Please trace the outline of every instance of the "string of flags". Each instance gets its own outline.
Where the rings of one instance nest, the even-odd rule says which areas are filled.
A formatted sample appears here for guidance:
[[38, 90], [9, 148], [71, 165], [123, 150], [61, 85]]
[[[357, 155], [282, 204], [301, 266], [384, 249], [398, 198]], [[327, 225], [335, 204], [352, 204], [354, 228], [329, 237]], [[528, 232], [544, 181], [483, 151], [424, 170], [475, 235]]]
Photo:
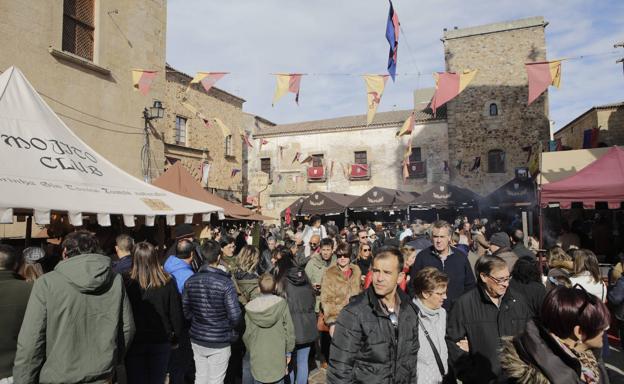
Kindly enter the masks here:
[[555, 60], [557, 61], [545, 62], [525, 63], [525, 67], [527, 72], [529, 93], [527, 105], [529, 105], [547, 89], [549, 85], [553, 85], [559, 89], [561, 77], [561, 60]]
[[276, 102], [280, 100], [285, 94], [290, 92], [295, 94], [295, 101], [298, 106], [299, 104], [299, 98], [300, 86], [302, 74], [276, 74], [276, 88], [273, 99], [272, 106], [274, 106]]

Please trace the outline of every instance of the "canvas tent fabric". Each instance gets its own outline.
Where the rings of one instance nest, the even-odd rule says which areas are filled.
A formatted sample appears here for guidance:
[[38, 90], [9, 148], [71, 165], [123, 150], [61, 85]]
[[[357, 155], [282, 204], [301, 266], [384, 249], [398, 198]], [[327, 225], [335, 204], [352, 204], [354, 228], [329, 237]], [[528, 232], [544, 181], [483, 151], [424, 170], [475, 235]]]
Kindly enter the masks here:
[[585, 208], [591, 209], [595, 207], [596, 202], [606, 202], [609, 208], [614, 209], [620, 208], [624, 199], [624, 149], [614, 146], [605, 154], [573, 175], [561, 180], [542, 185], [540, 192], [540, 203], [543, 208], [557, 202], [562, 209], [569, 209], [574, 202], [581, 202]]
[[272, 218], [259, 215], [252, 211], [240, 205], [235, 204], [207, 191], [197, 182], [186, 168], [180, 162], [176, 162], [159, 177], [153, 181], [153, 185], [171, 192], [193, 199], [223, 208], [226, 218], [246, 220], [270, 220]]
[[286, 216], [286, 212], [290, 207], [290, 215], [293, 217], [302, 215], [300, 211], [302, 206], [304, 202], [307, 197], [299, 197], [285, 209], [281, 212], [280, 216], [283, 218]]
[[475, 193], [467, 189], [450, 184], [438, 183], [434, 183], [431, 188], [415, 199], [411, 204], [417, 206], [424, 208], [446, 208], [451, 207], [460, 208], [465, 207], [467, 208], [476, 206], [480, 197]]
[[545, 152], [541, 153], [540, 170], [537, 179], [538, 184], [542, 185], [561, 180], [573, 175], [579, 171], [603, 156], [610, 150], [608, 146], [603, 148], [584, 149], [549, 152]]
[[527, 179], [525, 180], [514, 178], [497, 189], [485, 197], [480, 202], [480, 206], [483, 208], [495, 208], [521, 206], [531, 206], [535, 204], [536, 200], [536, 195], [535, 184], [533, 180]]
[[[11, 67], [0, 76], [0, 191], [0, 223], [11, 223], [15, 212], [32, 213], [37, 224], [49, 224], [51, 212], [66, 214], [73, 225], [82, 225], [82, 214], [97, 214], [98, 224], [105, 226], [110, 225], [110, 215], [123, 215], [126, 226], [132, 226], [136, 216], [145, 216], [146, 225], [153, 225], [155, 216], [166, 216], [168, 225], [175, 225], [175, 215], [185, 215], [185, 222], [192, 221], [194, 214], [203, 214], [202, 219], [207, 221], [211, 212], [223, 212], [222, 208], [180, 196], [146, 183], [121, 170], [96, 152], [71, 131], [65, 124], [41, 98], [19, 69]], [[136, 148], [138, 158], [140, 148]]]
[[372, 188], [352, 202], [349, 206], [349, 208], [355, 211], [369, 211], [396, 210], [405, 209], [412, 203], [414, 199], [411, 193], [388, 188], [376, 187]]
[[304, 200], [300, 209], [300, 213], [306, 215], [327, 215], [344, 213], [347, 208], [358, 196], [339, 193], [327, 192], [314, 192], [305, 199]]

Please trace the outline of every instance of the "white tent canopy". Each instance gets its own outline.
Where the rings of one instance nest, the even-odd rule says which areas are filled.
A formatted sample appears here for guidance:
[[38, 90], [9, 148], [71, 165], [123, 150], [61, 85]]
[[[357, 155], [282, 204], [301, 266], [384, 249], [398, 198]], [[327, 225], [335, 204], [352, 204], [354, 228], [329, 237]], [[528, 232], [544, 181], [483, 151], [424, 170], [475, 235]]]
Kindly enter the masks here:
[[135, 216], [145, 216], [146, 225], [153, 225], [155, 216], [166, 216], [168, 225], [175, 225], [175, 215], [185, 215], [185, 221], [190, 222], [195, 214], [203, 214], [202, 220], [208, 221], [210, 213], [217, 212], [222, 216], [223, 208], [180, 196], [146, 183], [121, 170], [96, 152], [74, 134], [41, 98], [19, 69], [11, 67], [0, 76], [0, 223], [12, 223], [14, 210], [32, 212], [37, 224], [49, 224], [51, 212], [67, 213], [72, 225], [82, 225], [82, 214], [97, 215], [98, 223], [103, 226], [110, 225], [110, 215], [122, 215], [126, 226], [134, 226]]

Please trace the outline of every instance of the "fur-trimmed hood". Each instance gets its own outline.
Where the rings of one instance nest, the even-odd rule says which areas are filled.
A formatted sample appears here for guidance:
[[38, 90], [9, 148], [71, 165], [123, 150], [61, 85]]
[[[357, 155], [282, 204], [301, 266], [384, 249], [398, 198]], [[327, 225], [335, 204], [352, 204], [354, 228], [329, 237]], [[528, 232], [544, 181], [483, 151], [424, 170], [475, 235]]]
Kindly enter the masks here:
[[502, 340], [501, 364], [507, 376], [514, 384], [550, 384], [549, 380], [543, 375], [539, 369], [523, 361], [519, 356], [513, 343], [513, 338], [509, 337], [504, 337]]

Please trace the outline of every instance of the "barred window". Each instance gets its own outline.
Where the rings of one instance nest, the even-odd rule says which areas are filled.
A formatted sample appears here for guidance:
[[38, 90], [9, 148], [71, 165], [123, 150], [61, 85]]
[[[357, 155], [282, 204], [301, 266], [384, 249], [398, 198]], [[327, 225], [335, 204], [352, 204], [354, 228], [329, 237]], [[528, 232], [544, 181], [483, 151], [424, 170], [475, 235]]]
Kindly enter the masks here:
[[62, 50], [84, 58], [93, 62], [95, 21], [94, 12], [94, 6], [95, 0], [64, 0]]
[[495, 149], [488, 152], [488, 173], [505, 173], [505, 152], [499, 149]]
[[176, 116], [175, 125], [175, 138], [176, 144], [185, 145], [186, 145], [186, 135], [187, 137], [186, 127], [187, 119], [183, 117], [179, 116]]
[[354, 163], [357, 164], [367, 164], [367, 151], [358, 151], [354, 152]]

